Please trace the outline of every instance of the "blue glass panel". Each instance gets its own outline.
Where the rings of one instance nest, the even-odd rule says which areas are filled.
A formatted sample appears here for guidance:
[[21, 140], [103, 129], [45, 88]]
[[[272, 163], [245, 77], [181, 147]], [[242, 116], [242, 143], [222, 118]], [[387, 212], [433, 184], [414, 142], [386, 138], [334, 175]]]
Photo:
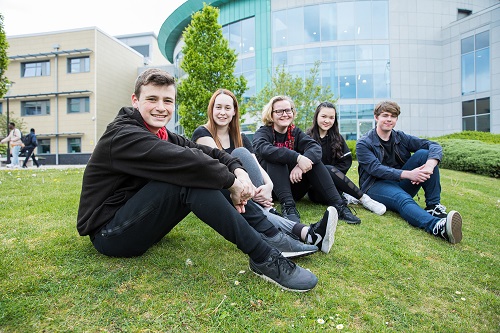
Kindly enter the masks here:
[[355, 35], [355, 28], [354, 24], [355, 20], [354, 2], [342, 2], [337, 4], [337, 32], [338, 40], [353, 40]]
[[356, 48], [356, 60], [369, 60], [373, 59], [372, 46], [373, 45], [357, 45]]
[[373, 98], [373, 82], [372, 65], [372, 61], [357, 61], [357, 98]]
[[388, 39], [389, 31], [388, 5], [388, 1], [372, 1], [372, 11], [371, 9], [372, 16], [372, 28], [371, 32], [372, 32], [371, 38], [376, 39]]
[[483, 49], [476, 52], [476, 92], [490, 91], [490, 64], [489, 47]]
[[304, 7], [299, 7], [297, 8], [289, 9], [287, 12], [287, 20], [286, 24], [288, 28], [288, 41], [287, 45], [289, 46], [296, 45], [300, 45], [304, 43]]
[[372, 33], [372, 18], [373, 14], [371, 8], [371, 1], [361, 1], [359, 2], [355, 2], [355, 7], [356, 19], [355, 30], [354, 32], [356, 40], [365, 39], [371, 39]]
[[255, 52], [255, 18], [253, 17], [242, 21], [242, 52], [244, 53], [248, 53]]
[[351, 46], [340, 46], [337, 48], [338, 52], [338, 60], [341, 61], [351, 60], [355, 60], [355, 46]]
[[463, 54], [468, 53], [474, 51], [474, 38], [472, 35], [471, 37], [465, 38], [461, 40], [461, 53]]
[[373, 85], [374, 91], [373, 93], [375, 98], [390, 98], [390, 66], [386, 60], [382, 60], [380, 61], [373, 61]]
[[282, 11], [278, 11], [273, 13], [272, 25], [273, 33], [273, 47], [287, 46], [287, 36], [286, 11], [284, 10]]
[[324, 62], [329, 62], [331, 61], [336, 62], [337, 60], [337, 47], [333, 46], [331, 47], [322, 47], [321, 50], [321, 61]]
[[328, 4], [324, 4], [320, 5], [320, 14], [321, 36], [321, 41], [331, 41], [337, 39], [337, 8], [335, 3], [330, 3]]
[[304, 26], [305, 30], [304, 37], [304, 42], [307, 43], [316, 42], [320, 41], [320, 21], [319, 6], [315, 5], [316, 6], [310, 6], [304, 7]]
[[287, 53], [286, 51], [284, 52], [277, 52], [273, 53], [273, 67], [276, 67], [282, 65], [287, 65]]
[[355, 62], [339, 62], [338, 67], [339, 80], [340, 90], [340, 98], [356, 98], [356, 75]]
[[462, 81], [462, 95], [472, 93], [475, 91], [474, 63], [474, 53], [462, 54], [462, 73], [461, 77]]
[[476, 43], [475, 48], [476, 50], [490, 46], [489, 45], [489, 31], [485, 31], [485, 32], [480, 33], [475, 36], [475, 41]]

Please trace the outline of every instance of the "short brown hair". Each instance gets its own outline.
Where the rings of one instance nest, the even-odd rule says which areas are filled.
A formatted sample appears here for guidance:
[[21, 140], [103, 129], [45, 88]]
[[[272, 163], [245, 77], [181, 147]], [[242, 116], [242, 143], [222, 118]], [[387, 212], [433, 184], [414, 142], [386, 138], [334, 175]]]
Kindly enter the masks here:
[[135, 88], [134, 92], [135, 96], [139, 99], [141, 90], [141, 87], [145, 85], [152, 84], [156, 86], [166, 86], [175, 85], [175, 79], [172, 75], [167, 72], [160, 69], [155, 68], [151, 68], [146, 70], [137, 77], [135, 84]]
[[387, 112], [394, 116], [398, 117], [400, 114], [400, 107], [396, 102], [390, 101], [383, 101], [379, 103], [375, 107], [374, 111], [374, 115], [377, 116], [384, 112]]

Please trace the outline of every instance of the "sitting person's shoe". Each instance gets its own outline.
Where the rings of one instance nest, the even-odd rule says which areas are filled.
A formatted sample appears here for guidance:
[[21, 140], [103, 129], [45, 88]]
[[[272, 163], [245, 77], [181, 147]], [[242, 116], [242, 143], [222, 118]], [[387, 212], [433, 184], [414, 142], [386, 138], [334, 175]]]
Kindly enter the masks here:
[[316, 245], [321, 251], [325, 253], [329, 253], [334, 242], [335, 238], [335, 233], [337, 226], [338, 220], [338, 216], [337, 211], [334, 207], [330, 206], [325, 212], [322, 219], [318, 222], [310, 225], [306, 238], [306, 242]]
[[262, 263], [255, 263], [251, 258], [249, 265], [251, 271], [266, 280], [274, 283], [286, 290], [298, 292], [305, 292], [310, 290], [315, 287], [318, 281], [317, 277], [311, 272], [299, 266], [281, 255], [278, 250], [272, 249], [268, 258]]
[[356, 204], [356, 205], [360, 203], [360, 200], [356, 199], [356, 198], [344, 192], [343, 194], [342, 194], [345, 199], [347, 202], [347, 204]]
[[441, 219], [446, 218], [447, 216], [446, 207], [439, 203], [437, 204], [431, 205], [426, 207], [425, 210], [430, 214]]
[[282, 215], [284, 218], [297, 223], [300, 223], [300, 215], [298, 211], [297, 210], [295, 205], [285, 204], [283, 204], [281, 205]]
[[269, 245], [274, 248], [281, 252], [282, 255], [287, 258], [295, 258], [309, 255], [314, 253], [318, 251], [318, 247], [314, 245], [306, 244], [302, 243], [299, 239], [291, 235], [280, 230], [274, 237], [268, 237], [263, 234], [261, 234], [262, 239]]
[[359, 199], [359, 201], [363, 206], [365, 208], [374, 213], [378, 215], [383, 215], [386, 211], [386, 207], [385, 205], [374, 200], [366, 194], [362, 194], [364, 195]]
[[275, 209], [277, 208], [271, 207], [268, 211], [272, 214], [282, 217], [284, 216]]
[[347, 205], [343, 205], [337, 209], [338, 213], [338, 217], [339, 219], [344, 221], [349, 224], [360, 224], [361, 220], [353, 214]]
[[433, 231], [433, 235], [439, 236], [443, 238], [452, 244], [459, 243], [462, 239], [462, 218], [459, 212], [455, 211], [450, 211], [447, 215], [447, 217], [442, 219], [434, 226]]

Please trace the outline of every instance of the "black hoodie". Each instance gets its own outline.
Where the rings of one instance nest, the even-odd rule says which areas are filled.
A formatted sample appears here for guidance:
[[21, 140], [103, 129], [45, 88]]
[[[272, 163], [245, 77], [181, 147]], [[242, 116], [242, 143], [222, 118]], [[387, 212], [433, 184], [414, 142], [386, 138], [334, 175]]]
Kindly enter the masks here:
[[117, 116], [108, 126], [105, 132], [97, 144], [84, 172], [77, 222], [77, 230], [81, 236], [92, 235], [101, 229], [129, 199], [151, 180], [159, 181], [187, 187], [218, 189], [229, 188], [234, 183], [235, 177], [233, 171], [237, 168], [243, 168], [239, 160], [220, 150], [196, 144], [180, 136], [168, 131], [168, 141], [161, 140], [147, 129], [139, 111], [125, 106], [119, 112]]

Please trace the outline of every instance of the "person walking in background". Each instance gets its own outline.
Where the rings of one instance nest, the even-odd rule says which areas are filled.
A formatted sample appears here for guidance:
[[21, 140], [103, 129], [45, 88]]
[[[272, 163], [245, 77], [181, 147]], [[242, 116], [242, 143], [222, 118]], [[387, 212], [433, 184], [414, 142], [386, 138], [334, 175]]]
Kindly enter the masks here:
[[[291, 248], [290, 251], [298, 253], [302, 251], [310, 251], [311, 246], [326, 253], [330, 251], [334, 241], [334, 235], [337, 224], [337, 213], [334, 208], [327, 209], [322, 219], [318, 222], [308, 226], [285, 219], [274, 211], [272, 194], [273, 184], [268, 174], [262, 169], [254, 155], [252, 144], [245, 134], [240, 132], [239, 107], [236, 96], [230, 91], [226, 89], [218, 89], [211, 97], [207, 110], [207, 123], [199, 127], [194, 131], [192, 140], [197, 143], [220, 149], [239, 158], [243, 166], [247, 171], [252, 182], [256, 188], [253, 200], [248, 202], [247, 208], [254, 207], [258, 209], [256, 215], [259, 220], [264, 216], [275, 226], [267, 229], [267, 240], [275, 238], [280, 234], [278, 228], [285, 231], [285, 235], [291, 234], [307, 244], [301, 246], [295, 245], [295, 250]], [[248, 216], [243, 215], [252, 226], [252, 221]]]
[[34, 151], [34, 150], [38, 145], [38, 144], [34, 128], [31, 128], [29, 134], [27, 135], [28, 137], [24, 144], [25, 144], [21, 151], [25, 153], [25, 159], [22, 167], [27, 169], [27, 163], [30, 157], [32, 158], [33, 162], [37, 167], [37, 168], [40, 167], [39, 163], [36, 158]]
[[[318, 105], [313, 116], [313, 125], [305, 132], [320, 144], [322, 149], [322, 161], [325, 165], [338, 191], [346, 196], [351, 196], [354, 203], [360, 202], [365, 208], [379, 215], [383, 215], [387, 208], [382, 204], [372, 199], [361, 191], [346, 175], [352, 164], [352, 154], [339, 130], [337, 111], [334, 105], [329, 102], [323, 102]], [[325, 198], [322, 197], [320, 192], [313, 188], [311, 188], [308, 193], [309, 198], [314, 202], [325, 203]]]
[[[363, 192], [368, 194], [374, 199], [382, 203], [390, 210], [397, 212], [412, 226], [423, 229], [427, 232], [443, 238], [454, 245], [462, 240], [462, 218], [459, 212], [455, 211], [446, 212], [446, 207], [441, 204], [441, 189], [439, 169], [438, 165], [443, 155], [442, 148], [438, 143], [416, 137], [394, 129], [401, 111], [398, 104], [392, 101], [382, 101], [375, 107], [374, 112], [376, 127], [359, 139], [356, 145], [356, 151], [359, 164], [358, 170], [360, 187]], [[418, 192], [422, 187], [425, 194], [426, 208], [422, 209], [413, 198]]]
[[[249, 256], [249, 267], [255, 274], [288, 290], [304, 292], [316, 287], [318, 280], [314, 274], [282, 256], [280, 252], [266, 243], [241, 215], [245, 210], [245, 204], [254, 196], [254, 189], [247, 174], [238, 159], [220, 150], [197, 144], [167, 130], [165, 126], [171, 120], [175, 106], [176, 89], [174, 77], [161, 69], [149, 68], [137, 77], [131, 100], [133, 107], [123, 107], [109, 125], [97, 144], [84, 172], [77, 221], [77, 230], [81, 236], [89, 236], [96, 250], [105, 255], [116, 257], [129, 257], [140, 256], [157, 243], [191, 212], [242, 251]], [[229, 189], [231, 204], [223, 194], [222, 189]]]
[[274, 185], [273, 192], [280, 202], [283, 216], [295, 222], [300, 222], [300, 215], [296, 208], [295, 200], [299, 200], [312, 188], [320, 193], [328, 206], [332, 206], [338, 211], [338, 218], [352, 224], [358, 224], [362, 221], [353, 214], [339, 194], [325, 166], [321, 160], [322, 155], [321, 146], [313, 139], [293, 124], [296, 114], [296, 110], [293, 102], [288, 96], [274, 96], [263, 109], [262, 118], [264, 125], [259, 128], [254, 135], [253, 146], [256, 155], [261, 165], [269, 175]]
[[11, 163], [5, 167], [12, 168], [19, 168], [19, 156], [20, 150], [22, 146], [21, 133], [19, 129], [17, 129], [14, 122], [9, 122], [9, 131], [10, 129], [9, 135], [0, 141], [0, 143], [5, 143], [9, 142], [11, 149], [12, 158]]

